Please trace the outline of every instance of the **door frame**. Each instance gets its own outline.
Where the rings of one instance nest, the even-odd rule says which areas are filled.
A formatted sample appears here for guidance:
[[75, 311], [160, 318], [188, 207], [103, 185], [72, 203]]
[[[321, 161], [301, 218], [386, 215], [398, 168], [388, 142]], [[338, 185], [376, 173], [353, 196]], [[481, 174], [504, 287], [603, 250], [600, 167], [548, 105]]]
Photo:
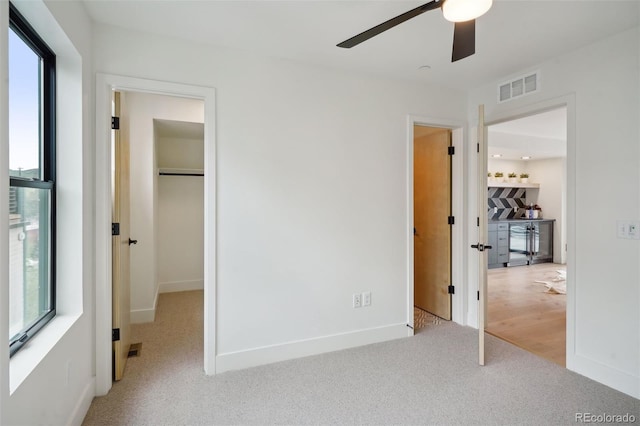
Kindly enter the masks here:
[[127, 92], [138, 92], [204, 100], [204, 122], [205, 126], [204, 143], [205, 192], [204, 197], [205, 222], [204, 227], [204, 332], [204, 371], [208, 376], [216, 373], [216, 271], [217, 265], [216, 242], [216, 161], [215, 88], [107, 74], [96, 73], [96, 98], [95, 207], [95, 316], [96, 395], [106, 395], [112, 386], [112, 353], [111, 330], [112, 325], [111, 220], [111, 159], [110, 140], [111, 92], [115, 90]]
[[451, 129], [452, 133], [452, 145], [456, 151], [452, 159], [451, 168], [452, 179], [451, 184], [451, 213], [455, 218], [455, 224], [452, 228], [451, 243], [451, 283], [455, 288], [455, 292], [451, 297], [452, 321], [466, 326], [466, 303], [467, 281], [464, 276], [467, 253], [464, 249], [464, 236], [467, 220], [464, 211], [464, 176], [465, 172], [464, 163], [464, 124], [456, 121], [437, 118], [409, 115], [407, 119], [407, 131], [406, 150], [407, 154], [406, 197], [407, 203], [406, 207], [407, 219], [405, 232], [407, 244], [407, 313], [408, 335], [414, 335], [414, 238], [413, 234], [414, 220], [414, 207], [413, 186], [414, 170], [413, 166], [414, 156], [414, 125]]
[[[566, 221], [565, 225], [567, 238], [566, 267], [567, 271], [566, 284], [567, 293], [566, 312], [566, 368], [575, 371], [577, 361], [576, 350], [576, 333], [575, 329], [576, 321], [576, 309], [575, 286], [576, 272], [575, 268], [576, 240], [576, 222], [569, 219], [576, 216], [576, 126], [576, 112], [575, 95], [574, 93], [507, 110], [491, 113], [485, 121], [485, 133], [489, 126], [512, 120], [529, 116], [555, 109], [565, 107], [567, 114], [567, 125], [566, 180]], [[487, 170], [477, 170], [475, 179], [486, 179]]]

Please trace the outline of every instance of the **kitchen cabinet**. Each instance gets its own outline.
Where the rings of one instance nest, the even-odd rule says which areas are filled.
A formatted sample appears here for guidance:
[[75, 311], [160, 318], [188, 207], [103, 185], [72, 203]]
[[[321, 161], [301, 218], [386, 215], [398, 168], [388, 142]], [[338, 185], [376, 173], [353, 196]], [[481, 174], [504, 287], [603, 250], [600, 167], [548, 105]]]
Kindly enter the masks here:
[[493, 248], [489, 250], [488, 257], [488, 268], [496, 268], [506, 266], [509, 261], [509, 222], [500, 222], [498, 223], [489, 223], [488, 230], [488, 244]]

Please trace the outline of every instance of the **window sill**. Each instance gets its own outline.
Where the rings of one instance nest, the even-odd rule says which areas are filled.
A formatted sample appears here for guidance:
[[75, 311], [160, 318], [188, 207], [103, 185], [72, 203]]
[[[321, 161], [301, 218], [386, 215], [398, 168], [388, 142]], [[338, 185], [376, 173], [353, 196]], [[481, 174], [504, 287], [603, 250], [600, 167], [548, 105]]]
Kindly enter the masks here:
[[71, 328], [75, 323], [79, 319], [80, 315], [62, 315], [58, 314], [10, 359], [9, 365], [10, 375], [10, 393], [12, 395], [37, 367], [40, 363]]

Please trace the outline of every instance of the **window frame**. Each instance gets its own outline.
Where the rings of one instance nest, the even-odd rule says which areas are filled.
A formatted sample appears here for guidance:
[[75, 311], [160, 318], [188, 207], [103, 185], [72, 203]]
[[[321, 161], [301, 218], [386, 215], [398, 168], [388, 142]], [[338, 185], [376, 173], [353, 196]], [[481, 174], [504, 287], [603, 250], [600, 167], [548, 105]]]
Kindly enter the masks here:
[[39, 162], [40, 174], [39, 178], [25, 178], [10, 176], [10, 188], [30, 188], [47, 190], [49, 198], [49, 219], [47, 225], [47, 231], [48, 266], [47, 270], [49, 283], [49, 310], [27, 325], [18, 334], [9, 337], [10, 356], [14, 355], [21, 348], [56, 315], [56, 162], [56, 57], [54, 53], [12, 3], [9, 3], [10, 14], [9, 19], [9, 27], [40, 59], [41, 71], [40, 82], [41, 86], [39, 104], [41, 117], [40, 122], [40, 149]]

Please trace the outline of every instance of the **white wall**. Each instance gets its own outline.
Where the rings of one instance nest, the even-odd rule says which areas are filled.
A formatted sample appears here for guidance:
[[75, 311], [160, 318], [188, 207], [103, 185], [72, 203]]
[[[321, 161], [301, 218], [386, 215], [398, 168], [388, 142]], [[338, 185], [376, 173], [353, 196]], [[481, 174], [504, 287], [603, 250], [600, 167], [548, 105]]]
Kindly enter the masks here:
[[164, 136], [160, 137], [156, 136], [157, 167], [160, 169], [167, 168], [175, 171], [186, 170], [191, 172], [204, 170], [204, 144], [203, 137], [198, 139], [188, 138], [166, 137]]
[[[492, 176], [496, 172], [502, 172], [504, 176], [503, 177], [507, 179], [509, 173], [513, 172], [517, 174], [519, 179], [520, 172], [521, 173], [527, 172], [527, 165], [525, 161], [521, 160], [506, 160], [500, 159], [488, 158], [488, 171], [492, 173]], [[488, 141], [489, 145], [491, 140], [489, 136]], [[535, 180], [530, 180], [530, 182], [534, 182]]]
[[566, 253], [565, 249], [566, 239], [566, 160], [563, 158], [553, 158], [555, 159], [533, 160], [528, 161], [528, 170], [531, 179], [535, 182], [540, 184], [540, 189], [527, 190], [527, 201], [541, 206], [543, 217], [549, 219], [555, 219], [554, 228], [554, 243], [553, 247], [554, 253], [553, 259], [555, 263], [566, 263]]
[[[57, 316], [9, 361], [7, 344], [0, 347], [0, 424], [20, 425], [45, 424], [80, 424], [94, 394], [94, 333], [93, 308], [94, 304], [93, 281], [93, 188], [92, 163], [94, 152], [91, 138], [94, 106], [92, 92], [91, 25], [82, 4], [65, 2], [17, 1], [13, 2], [57, 55], [57, 89], [65, 98], [58, 97], [57, 194], [58, 207], [57, 226], [58, 231], [57, 252]], [[8, 171], [7, 152], [7, 133], [5, 129], [0, 136], [0, 173], [2, 185], [0, 204], [3, 219], [8, 208], [6, 192]], [[0, 312], [7, 312], [8, 268], [6, 264], [9, 256], [3, 248], [0, 252]], [[8, 1], [0, 3], [2, 74], [6, 76], [6, 44]], [[6, 78], [0, 90], [1, 110], [0, 124], [6, 124]], [[8, 342], [7, 320], [0, 320], [0, 340]], [[8, 238], [3, 226], [0, 238]]]
[[[465, 96], [460, 92], [297, 64], [276, 59], [267, 59], [99, 25], [95, 35], [96, 71], [214, 87], [217, 94], [218, 218], [217, 335], [218, 371], [313, 352], [407, 335], [407, 297], [406, 126], [408, 114], [464, 122]], [[372, 291], [372, 307], [356, 310], [351, 307], [352, 293]]]
[[[635, 28], [531, 68], [541, 70], [543, 84], [540, 92], [503, 104], [496, 103], [496, 85], [508, 76], [498, 76], [495, 82], [473, 90], [469, 98], [469, 118], [472, 123], [477, 123], [477, 104], [485, 104], [487, 121], [510, 116], [554, 103], [554, 99], [568, 100], [569, 143], [567, 164], [568, 198], [568, 252], [567, 367], [571, 369], [636, 397], [640, 397], [640, 301], [639, 241], [616, 239], [616, 220], [622, 218], [638, 220], [640, 216], [640, 161], [638, 117], [639, 29]], [[475, 176], [475, 157], [470, 155], [469, 164], [470, 175]], [[472, 194], [468, 200], [471, 208], [477, 204]], [[470, 268], [476, 268], [477, 257], [470, 262]]]
[[131, 238], [139, 241], [131, 247], [131, 321], [135, 323], [153, 321], [158, 294], [157, 257], [158, 242], [157, 203], [158, 197], [156, 156], [153, 119], [172, 120], [203, 123], [204, 117], [203, 102], [198, 100], [130, 92], [125, 92], [123, 107], [123, 119], [127, 120], [129, 127], [131, 176], [130, 187]]
[[160, 292], [181, 291], [200, 289], [204, 289], [204, 179], [200, 176], [158, 176], [158, 279]]

